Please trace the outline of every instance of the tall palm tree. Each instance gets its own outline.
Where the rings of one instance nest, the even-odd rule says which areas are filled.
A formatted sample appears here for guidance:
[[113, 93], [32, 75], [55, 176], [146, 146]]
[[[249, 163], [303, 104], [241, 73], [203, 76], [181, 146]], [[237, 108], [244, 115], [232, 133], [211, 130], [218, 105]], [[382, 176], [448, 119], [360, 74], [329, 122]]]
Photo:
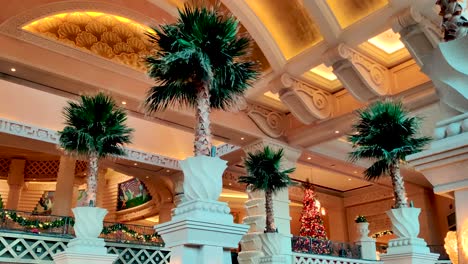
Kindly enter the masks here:
[[408, 111], [404, 109], [402, 103], [386, 100], [381, 102], [377, 102], [371, 105], [366, 109], [358, 111], [358, 121], [353, 126], [354, 133], [347, 137], [354, 149], [349, 155], [351, 161], [355, 162], [360, 159], [367, 159], [375, 161], [364, 173], [367, 180], [375, 180], [379, 178], [383, 175], [387, 175], [391, 177], [394, 192], [395, 204], [394, 208], [400, 208], [408, 206], [404, 182], [400, 170], [400, 163], [404, 161], [406, 156], [421, 151], [426, 144], [431, 140], [427, 137], [418, 137], [421, 118], [409, 116]]
[[127, 119], [127, 115], [123, 109], [118, 107], [112, 98], [102, 93], [92, 96], [82, 95], [79, 102], [69, 102], [63, 111], [66, 126], [63, 130], [59, 132], [60, 137], [59, 144], [65, 151], [71, 154], [87, 157], [89, 161], [89, 170], [87, 182], [87, 196], [85, 201], [89, 206], [94, 207], [96, 200], [97, 183], [98, 165], [99, 159], [109, 156], [120, 156], [125, 155], [123, 145], [131, 142], [131, 134], [134, 130], [127, 127], [125, 123]]
[[238, 104], [240, 99], [258, 75], [256, 64], [246, 59], [249, 52], [250, 39], [239, 35], [239, 23], [234, 17], [220, 13], [219, 6], [205, 7], [190, 6], [186, 4], [184, 8], [179, 10], [179, 18], [175, 23], [162, 25], [154, 28], [155, 34], [148, 33], [150, 41], [156, 44], [158, 50], [151, 56], [147, 58], [149, 76], [155, 80], [157, 84], [149, 90], [144, 104], [148, 112], [160, 111], [172, 106], [181, 105], [196, 108], [196, 121], [194, 151], [195, 156], [210, 155], [211, 147], [210, 114], [211, 109], [227, 109]]
[[245, 165], [247, 172], [247, 176], [241, 176], [238, 181], [241, 183], [245, 183], [249, 186], [251, 186], [253, 191], [257, 190], [261, 190], [265, 192], [266, 225], [265, 233], [272, 233], [276, 232], [276, 229], [274, 221], [273, 202], [272, 198], [274, 193], [293, 184], [289, 175], [295, 171], [295, 168], [285, 169], [287, 170], [281, 170], [281, 163], [283, 156], [283, 149], [279, 149], [278, 151], [273, 151], [267, 146], [262, 151], [258, 151], [254, 153], [249, 153], [245, 161]]

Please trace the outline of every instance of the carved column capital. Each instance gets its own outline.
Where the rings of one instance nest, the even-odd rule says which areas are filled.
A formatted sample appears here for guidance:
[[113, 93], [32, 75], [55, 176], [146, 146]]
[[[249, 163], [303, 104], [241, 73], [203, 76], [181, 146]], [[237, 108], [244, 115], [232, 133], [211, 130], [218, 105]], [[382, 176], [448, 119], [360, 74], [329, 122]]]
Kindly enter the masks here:
[[303, 123], [309, 124], [317, 120], [322, 120], [331, 117], [333, 112], [334, 100], [333, 95], [328, 92], [313, 86], [300, 80], [294, 78], [288, 74], [284, 74], [272, 82], [273, 86], [280, 87], [279, 90], [280, 100], [285, 104], [294, 116]]
[[344, 44], [340, 44], [336, 47], [328, 50], [324, 55], [325, 65], [333, 67], [333, 72], [352, 95], [361, 102], [367, 102], [386, 95], [390, 92], [392, 81], [389, 70], [387, 68]]
[[288, 125], [289, 121], [286, 114], [277, 111], [271, 108], [251, 103], [249, 103], [247, 108], [244, 110], [248, 116], [257, 126], [261, 130], [268, 136], [273, 138], [277, 138], [282, 137]]
[[294, 167], [298, 159], [301, 155], [302, 151], [287, 145], [285, 143], [281, 142], [271, 139], [260, 139], [248, 145], [243, 147], [244, 152], [249, 153], [263, 150], [266, 146], [270, 147], [272, 150], [276, 151], [283, 148], [284, 153], [284, 157], [282, 165], [283, 168], [289, 168]]

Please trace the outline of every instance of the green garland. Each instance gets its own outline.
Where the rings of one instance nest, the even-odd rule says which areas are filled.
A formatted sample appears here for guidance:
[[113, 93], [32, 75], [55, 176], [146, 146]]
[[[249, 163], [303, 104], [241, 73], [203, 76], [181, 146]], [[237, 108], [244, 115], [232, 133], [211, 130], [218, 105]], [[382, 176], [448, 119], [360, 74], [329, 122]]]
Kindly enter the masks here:
[[161, 237], [157, 233], [151, 234], [141, 234], [131, 229], [127, 226], [124, 224], [117, 223], [110, 226], [108, 226], [104, 227], [101, 234], [106, 235], [113, 233], [119, 232], [120, 231], [125, 234], [138, 240], [141, 240], [145, 242], [152, 241], [155, 239], [161, 241]]
[[[59, 228], [65, 226], [66, 224], [73, 225], [75, 224], [74, 218], [70, 217], [63, 217], [50, 222], [44, 222], [37, 219], [31, 220], [17, 214], [16, 212], [2, 211], [0, 215], [3, 219], [7, 218], [18, 224], [23, 227], [27, 227], [32, 229], [36, 229], [47, 230], [53, 228]], [[157, 233], [151, 234], [141, 234], [136, 231], [131, 229], [124, 224], [118, 223], [109, 226], [104, 227], [101, 234], [106, 235], [120, 231], [125, 234], [138, 240], [145, 242], [149, 242], [155, 240], [162, 241], [161, 237]]]
[[71, 217], [63, 217], [50, 222], [49, 221], [45, 222], [41, 221], [38, 219], [31, 220], [26, 218], [19, 215], [15, 212], [2, 211], [1, 216], [3, 218], [7, 218], [15, 222], [21, 226], [24, 227], [34, 228], [46, 230], [53, 228], [57, 228], [62, 227], [67, 224], [74, 225], [74, 219]]
[[393, 232], [392, 230], [386, 230], [384, 231], [383, 231], [376, 233], [372, 235], [372, 238], [378, 238], [386, 235], [390, 235], [394, 233]]

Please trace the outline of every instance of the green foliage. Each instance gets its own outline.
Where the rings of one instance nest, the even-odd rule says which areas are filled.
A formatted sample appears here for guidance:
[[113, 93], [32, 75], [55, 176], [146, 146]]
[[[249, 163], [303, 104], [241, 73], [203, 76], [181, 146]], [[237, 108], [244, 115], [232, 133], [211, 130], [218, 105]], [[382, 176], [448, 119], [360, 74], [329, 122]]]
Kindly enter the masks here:
[[355, 223], [366, 223], [367, 221], [366, 217], [362, 215], [358, 215], [355, 219]]
[[158, 46], [158, 50], [146, 59], [149, 67], [148, 72], [149, 76], [155, 80], [157, 84], [149, 90], [145, 103], [146, 108], [149, 112], [158, 111], [177, 104], [195, 107], [197, 103], [197, 93], [203, 85], [208, 85], [210, 94], [210, 107], [218, 109], [226, 109], [238, 103], [238, 99], [249, 87], [258, 75], [256, 63], [246, 59], [249, 52], [250, 39], [239, 36], [239, 21], [232, 16], [226, 15], [219, 11], [219, 6], [205, 7], [190, 6], [186, 4], [184, 8], [179, 10], [179, 19], [174, 23], [152, 28], [157, 34], [148, 34], [149, 39]]
[[276, 151], [271, 150], [268, 146], [262, 151], [258, 151], [254, 153], [248, 153], [248, 156], [245, 161], [246, 170], [248, 175], [239, 177], [239, 183], [245, 183], [252, 186], [254, 190], [272, 191], [274, 193], [293, 184], [289, 175], [295, 171], [295, 168], [283, 170], [280, 169], [281, 161], [283, 157], [283, 149]]
[[58, 218], [52, 221], [43, 222], [38, 219], [29, 219], [17, 214], [15, 211], [4, 211], [2, 210], [0, 214], [2, 218], [7, 218], [18, 224], [23, 227], [34, 228], [45, 230], [50, 229], [63, 227], [63, 226], [68, 224], [70, 225], [74, 225], [74, 219], [71, 217], [64, 217]]
[[63, 112], [66, 126], [63, 130], [59, 132], [60, 137], [59, 142], [60, 146], [67, 152], [85, 156], [95, 153], [100, 157], [105, 157], [109, 155], [119, 156], [124, 155], [123, 145], [131, 142], [131, 134], [134, 130], [127, 127], [125, 123], [127, 119], [127, 115], [123, 109], [118, 107], [112, 98], [102, 93], [92, 96], [82, 95], [79, 102], [69, 102]]
[[358, 121], [353, 126], [354, 133], [347, 138], [352, 144], [354, 150], [349, 153], [350, 160], [354, 162], [360, 159], [368, 159], [376, 162], [364, 172], [366, 178], [370, 180], [378, 179], [382, 175], [389, 174], [391, 166], [395, 166], [400, 161], [404, 161], [406, 156], [421, 151], [426, 144], [431, 140], [427, 137], [418, 137], [421, 118], [409, 116], [409, 113], [404, 108], [401, 102], [394, 102], [389, 100], [385, 100], [371, 105], [366, 109], [358, 111]]

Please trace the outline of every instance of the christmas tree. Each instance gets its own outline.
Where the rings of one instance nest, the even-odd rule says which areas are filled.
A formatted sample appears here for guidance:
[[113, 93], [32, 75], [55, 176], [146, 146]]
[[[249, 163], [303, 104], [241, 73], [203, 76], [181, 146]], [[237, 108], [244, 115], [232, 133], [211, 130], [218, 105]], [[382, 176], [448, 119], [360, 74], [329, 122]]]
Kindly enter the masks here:
[[303, 208], [300, 220], [301, 224], [300, 232], [300, 236], [295, 243], [295, 251], [302, 252], [307, 252], [315, 254], [329, 254], [330, 251], [329, 244], [323, 221], [320, 214], [320, 207], [316, 199], [316, 195], [312, 186], [309, 182], [304, 183], [305, 193], [303, 200]]

